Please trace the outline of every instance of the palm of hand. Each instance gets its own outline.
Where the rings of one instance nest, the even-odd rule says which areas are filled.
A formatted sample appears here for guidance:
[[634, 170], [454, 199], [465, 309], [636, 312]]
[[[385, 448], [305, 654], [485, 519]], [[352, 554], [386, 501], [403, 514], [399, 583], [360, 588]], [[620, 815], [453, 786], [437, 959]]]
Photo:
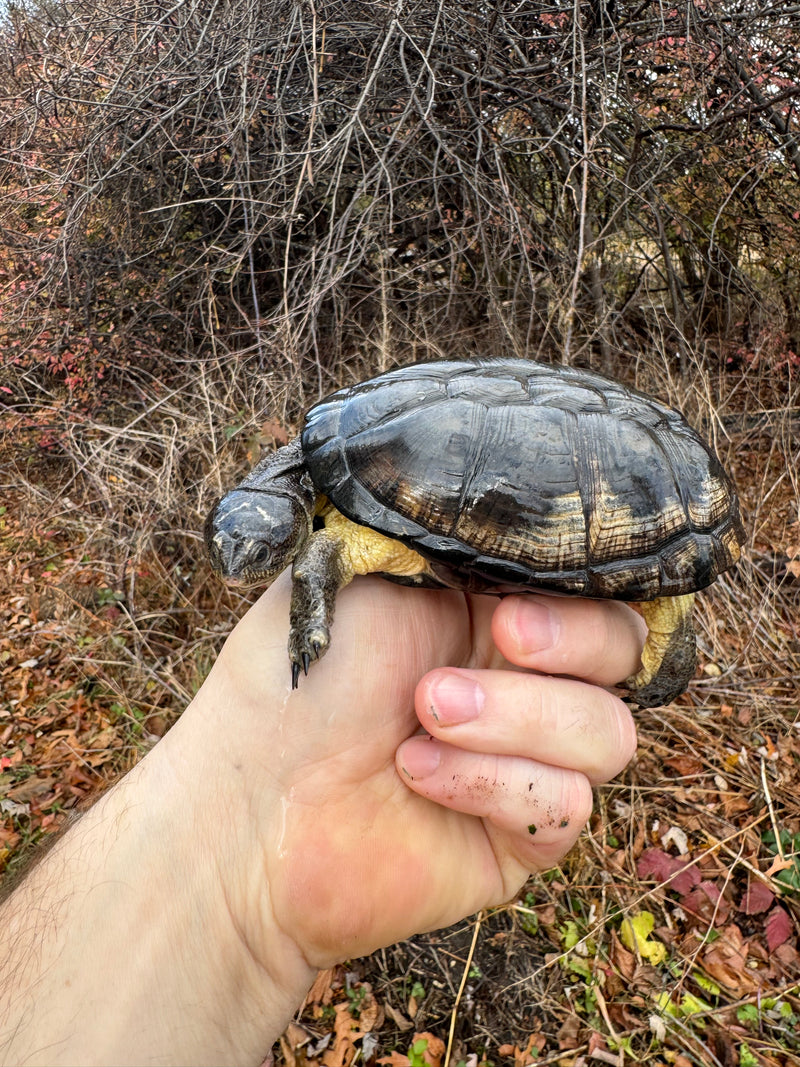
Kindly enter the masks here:
[[[258, 921], [273, 922], [294, 941], [307, 962], [318, 967], [368, 952], [416, 932], [446, 925], [484, 906], [501, 903], [518, 890], [530, 870], [548, 868], [570, 847], [587, 815], [592, 793], [584, 775], [568, 771], [541, 846], [528, 836], [526, 797], [505, 797], [506, 776], [517, 794], [520, 765], [538, 767], [521, 744], [518, 757], [496, 756], [490, 742], [476, 753], [445, 744], [447, 758], [439, 772], [421, 780], [404, 773], [403, 758], [425, 712], [417, 685], [426, 672], [448, 665], [494, 672], [511, 666], [495, 648], [490, 622], [498, 599], [404, 589], [376, 579], [361, 581], [340, 596], [331, 652], [291, 694], [285, 646], [289, 577], [280, 579], [238, 626], [214, 669], [233, 678], [250, 710], [232, 736], [233, 756], [256, 838], [252, 882], [246, 889], [248, 941], [258, 944]], [[577, 816], [562, 827], [564, 809]]]

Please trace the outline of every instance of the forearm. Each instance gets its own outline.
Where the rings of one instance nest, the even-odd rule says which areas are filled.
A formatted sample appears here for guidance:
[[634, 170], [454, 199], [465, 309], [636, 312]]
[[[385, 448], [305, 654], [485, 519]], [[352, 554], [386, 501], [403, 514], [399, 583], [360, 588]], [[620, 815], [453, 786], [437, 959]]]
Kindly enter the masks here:
[[[214, 855], [201, 817], [172, 772], [166, 740], [77, 823], [31, 873], [0, 912], [0, 1061], [31, 1063], [260, 1063], [314, 977], [276, 932], [274, 969], [253, 957], [227, 905], [223, 879], [236, 872], [220, 870], [226, 855]], [[254, 894], [267, 894], [267, 885], [251, 887]], [[282, 979], [283, 989], [276, 985], [266, 967]]]

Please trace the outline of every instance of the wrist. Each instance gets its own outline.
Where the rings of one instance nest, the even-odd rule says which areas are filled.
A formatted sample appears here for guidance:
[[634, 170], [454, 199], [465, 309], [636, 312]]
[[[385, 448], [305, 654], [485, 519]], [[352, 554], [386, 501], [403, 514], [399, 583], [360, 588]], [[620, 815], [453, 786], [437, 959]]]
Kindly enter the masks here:
[[[176, 1003], [184, 996], [182, 1024], [176, 1029], [207, 1033], [198, 1055], [217, 1061], [252, 1062], [261, 1062], [302, 1001], [317, 972], [307, 963], [290, 932], [282, 929], [274, 917], [271, 878], [274, 856], [265, 850], [263, 823], [280, 826], [280, 793], [265, 777], [258, 790], [236, 762], [236, 748], [222, 739], [236, 733], [236, 723], [216, 701], [221, 690], [212, 683], [138, 769], [142, 776], [136, 792], [146, 791], [154, 823], [153, 836], [160, 833], [168, 847], [160, 849], [155, 871], [165, 879], [158, 898], [170, 900], [170, 922], [181, 950], [167, 949], [169, 959], [178, 956]], [[215, 711], [210, 721], [203, 713], [205, 705]], [[153, 952], [148, 953], [144, 964], [152, 967]], [[237, 705], [240, 714], [245, 701], [240, 697]], [[193, 1059], [183, 1051], [176, 1058]], [[165, 1047], [178, 1048], [176, 1041]]]

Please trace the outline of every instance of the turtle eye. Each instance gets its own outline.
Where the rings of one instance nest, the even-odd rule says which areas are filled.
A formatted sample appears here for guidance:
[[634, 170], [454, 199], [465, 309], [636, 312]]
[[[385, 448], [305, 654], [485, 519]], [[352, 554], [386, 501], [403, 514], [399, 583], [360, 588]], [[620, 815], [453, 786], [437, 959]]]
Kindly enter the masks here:
[[262, 542], [254, 547], [248, 555], [248, 565], [252, 567], [256, 567], [268, 562], [271, 556], [271, 551], [270, 546]]

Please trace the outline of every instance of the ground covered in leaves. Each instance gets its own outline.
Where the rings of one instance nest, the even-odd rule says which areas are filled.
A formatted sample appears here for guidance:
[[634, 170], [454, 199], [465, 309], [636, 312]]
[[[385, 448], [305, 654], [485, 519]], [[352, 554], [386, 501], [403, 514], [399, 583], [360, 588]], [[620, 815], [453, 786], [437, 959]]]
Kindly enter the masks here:
[[[740, 486], [752, 539], [744, 565], [704, 596], [697, 616], [701, 657], [696, 684], [672, 707], [641, 713], [639, 756], [618, 782], [598, 791], [595, 817], [568, 861], [502, 908], [321, 974], [274, 1055], [289, 1067], [348, 1067], [356, 1061], [397, 1067], [607, 1063], [723, 1067], [787, 1067], [800, 1061], [800, 714], [798, 708], [800, 573], [796, 437], [789, 424], [746, 418], [731, 423], [723, 447]], [[215, 587], [203, 560], [198, 530], [179, 531], [159, 510], [114, 513], [114, 482], [105, 478], [105, 507], [97, 510], [93, 484], [77, 476], [64, 439], [8, 413], [0, 426], [4, 488], [0, 528], [0, 862], [12, 877], [31, 849], [155, 743], [200, 683], [223, 636], [245, 604]], [[118, 495], [129, 500], [136, 485], [116, 451]], [[265, 443], [277, 433], [272, 422], [261, 428]]]

